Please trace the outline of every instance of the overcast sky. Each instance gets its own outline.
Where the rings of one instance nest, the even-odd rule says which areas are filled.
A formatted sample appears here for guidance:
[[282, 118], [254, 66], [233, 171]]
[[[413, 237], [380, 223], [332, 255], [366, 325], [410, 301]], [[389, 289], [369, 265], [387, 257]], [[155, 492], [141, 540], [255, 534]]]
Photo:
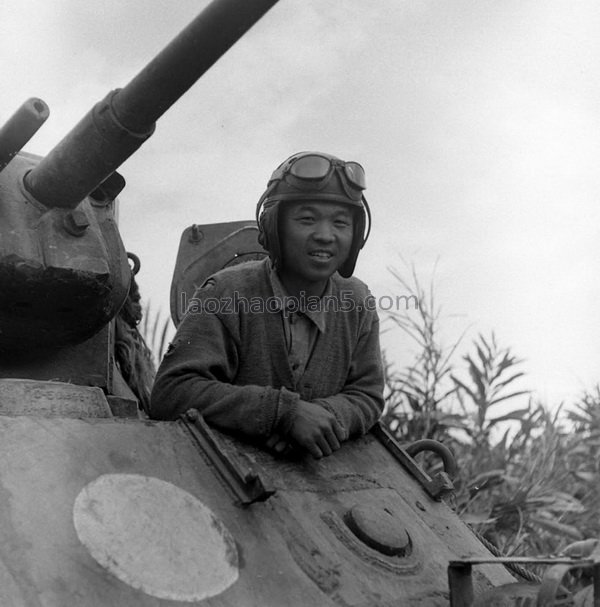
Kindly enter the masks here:
[[[470, 326], [467, 339], [495, 330], [498, 340], [526, 360], [527, 383], [550, 405], [571, 400], [600, 379], [600, 276], [598, 272], [600, 209], [600, 3], [594, 0], [282, 0], [159, 121], [155, 135], [120, 169], [129, 184], [121, 196], [120, 223], [125, 246], [143, 259], [139, 278], [144, 298], [167, 313], [171, 278], [181, 231], [191, 224], [252, 218], [255, 204], [272, 170], [286, 157], [297, 150], [316, 149], [361, 162], [367, 171], [367, 196], [373, 211], [373, 231], [355, 272], [368, 283], [376, 296], [405, 293], [389, 272], [389, 265], [405, 272], [402, 259], [415, 264], [422, 281], [427, 284], [437, 259], [436, 287], [447, 344]], [[38, 96], [50, 105], [51, 118], [25, 149], [45, 155], [96, 101], [112, 89], [123, 86], [208, 3], [200, 0], [1, 0], [0, 25], [0, 119], [6, 120], [27, 97]], [[398, 364], [407, 362], [411, 346], [399, 331], [385, 334], [384, 345]]]

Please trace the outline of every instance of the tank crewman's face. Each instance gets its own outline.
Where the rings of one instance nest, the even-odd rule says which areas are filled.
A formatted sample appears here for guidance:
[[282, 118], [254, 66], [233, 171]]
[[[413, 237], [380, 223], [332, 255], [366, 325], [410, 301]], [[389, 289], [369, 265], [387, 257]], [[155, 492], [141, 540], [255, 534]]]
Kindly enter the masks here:
[[304, 290], [307, 295], [321, 295], [330, 276], [334, 274], [345, 262], [350, 252], [353, 235], [353, 215], [351, 206], [334, 202], [312, 201], [285, 203], [281, 208], [280, 238], [282, 257], [281, 280], [292, 295]]

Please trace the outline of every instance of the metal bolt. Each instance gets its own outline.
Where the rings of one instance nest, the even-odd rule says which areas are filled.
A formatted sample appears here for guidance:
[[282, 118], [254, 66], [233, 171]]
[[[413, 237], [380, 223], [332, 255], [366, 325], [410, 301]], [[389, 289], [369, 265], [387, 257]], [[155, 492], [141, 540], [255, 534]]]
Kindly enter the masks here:
[[75, 209], [65, 214], [63, 224], [67, 232], [74, 236], [81, 237], [85, 232], [90, 224], [84, 212], [79, 209]]
[[203, 232], [200, 229], [199, 225], [195, 224], [194, 223], [191, 227], [191, 231], [189, 237], [189, 241], [192, 243], [198, 243], [204, 236]]

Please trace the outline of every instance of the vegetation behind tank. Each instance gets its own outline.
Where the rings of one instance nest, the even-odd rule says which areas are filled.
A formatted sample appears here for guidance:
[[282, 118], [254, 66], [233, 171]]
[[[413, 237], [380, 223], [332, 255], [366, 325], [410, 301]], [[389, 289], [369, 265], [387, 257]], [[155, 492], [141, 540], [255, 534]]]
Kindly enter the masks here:
[[[438, 300], [434, 280], [425, 287], [413, 266], [403, 273], [391, 270], [402, 289], [418, 298], [419, 306], [386, 315], [384, 327], [408, 337], [415, 358], [404, 368], [390, 360], [386, 361], [387, 404], [384, 422], [401, 443], [430, 438], [441, 441], [453, 450], [458, 466], [453, 507], [460, 517], [485, 539], [490, 541], [505, 555], [534, 556], [559, 554], [575, 542], [600, 536], [600, 522], [597, 516], [600, 481], [600, 384], [574, 397], [570, 403], [548, 403], [536, 396], [527, 381], [526, 363], [494, 334], [479, 334], [468, 343], [465, 339], [466, 332], [444, 343], [449, 318]], [[582, 580], [573, 580], [575, 587]]]

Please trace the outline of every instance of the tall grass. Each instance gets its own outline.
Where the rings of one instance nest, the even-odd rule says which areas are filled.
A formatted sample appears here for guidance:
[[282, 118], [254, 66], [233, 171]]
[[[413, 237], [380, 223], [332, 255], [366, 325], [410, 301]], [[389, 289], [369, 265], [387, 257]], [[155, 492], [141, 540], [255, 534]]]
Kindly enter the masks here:
[[423, 438], [443, 439], [447, 437], [448, 429], [461, 421], [446, 406], [458, 388], [451, 380], [451, 360], [462, 339], [462, 336], [447, 348], [441, 341], [439, 326], [441, 311], [435, 301], [433, 283], [426, 290], [421, 284], [413, 266], [409, 280], [404, 279], [402, 275], [393, 269], [392, 274], [405, 290], [420, 303], [415, 311], [390, 311], [388, 318], [397, 328], [406, 334], [417, 348], [413, 363], [406, 368], [398, 369], [386, 359], [385, 363], [386, 375], [386, 407], [383, 420], [393, 432], [400, 436], [409, 436], [415, 440]]
[[152, 353], [154, 363], [156, 368], [158, 368], [170, 340], [174, 334], [175, 328], [169, 315], [163, 315], [162, 310], [153, 311], [150, 301], [143, 307], [143, 317], [140, 326], [140, 331]]
[[501, 345], [496, 335], [479, 335], [469, 343], [464, 344], [464, 335], [448, 346], [441, 343], [440, 310], [436, 303], [433, 281], [427, 290], [422, 288], [413, 267], [408, 281], [395, 271], [394, 275], [403, 287], [418, 296], [420, 307], [417, 311], [395, 312], [389, 316], [395, 326], [411, 338], [418, 351], [412, 363], [402, 370], [386, 360], [386, 408], [383, 420], [402, 444], [426, 437], [444, 441], [453, 451], [459, 467], [453, 506], [464, 521], [508, 555], [534, 556], [558, 554], [574, 541], [600, 536], [600, 387], [576, 397], [570, 408], [560, 407], [553, 411], [544, 403], [533, 398], [524, 382], [526, 378], [522, 360], [508, 347]]

